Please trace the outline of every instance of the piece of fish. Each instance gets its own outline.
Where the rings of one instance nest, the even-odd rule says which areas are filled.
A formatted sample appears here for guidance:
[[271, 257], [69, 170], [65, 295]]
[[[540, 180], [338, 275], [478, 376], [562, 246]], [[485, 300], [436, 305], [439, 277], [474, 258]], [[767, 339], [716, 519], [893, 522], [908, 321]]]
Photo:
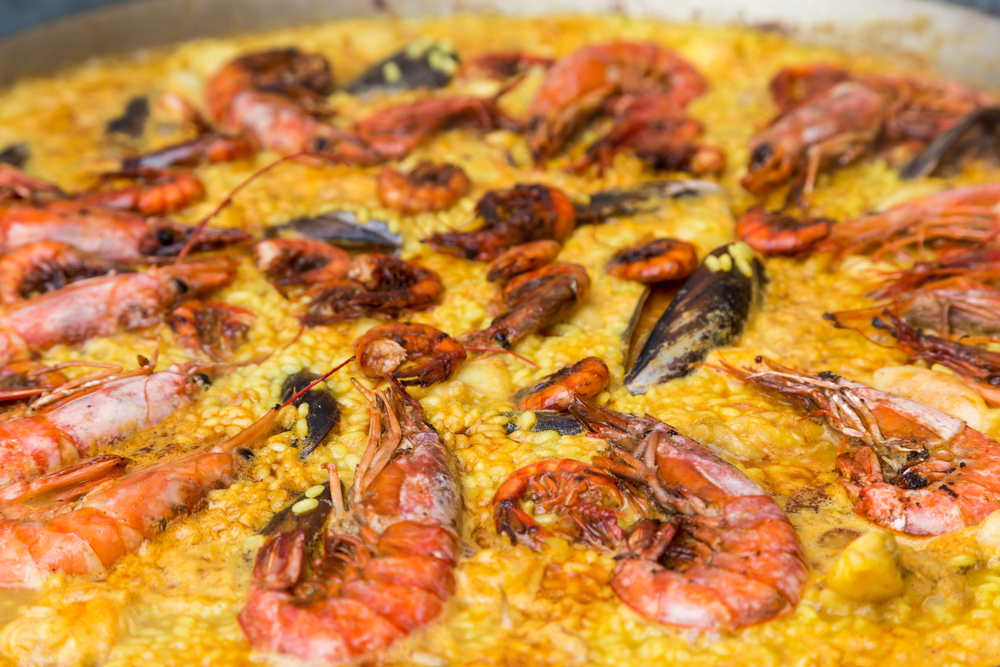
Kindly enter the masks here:
[[692, 179], [665, 179], [645, 183], [626, 189], [612, 189], [591, 194], [589, 204], [576, 204], [577, 224], [598, 224], [612, 217], [624, 217], [657, 211], [665, 200], [721, 192], [720, 186], [714, 182]]
[[[329, 393], [316, 389], [311, 389], [296, 400], [293, 405], [297, 406], [303, 403], [309, 404], [309, 412], [306, 418], [307, 432], [305, 438], [297, 439], [294, 445], [300, 449], [300, 458], [305, 458], [319, 445], [339, 422], [341, 411], [339, 404]], [[281, 401], [286, 401], [297, 392], [303, 389], [318, 378], [316, 374], [304, 370], [287, 378], [282, 387]]]
[[399, 248], [402, 244], [402, 237], [389, 231], [387, 223], [373, 220], [367, 223], [359, 223], [356, 215], [350, 211], [343, 210], [330, 212], [314, 217], [296, 218], [285, 224], [269, 228], [266, 233], [267, 238], [302, 236], [326, 242], [337, 246], [353, 249], [371, 249], [385, 251], [391, 251]]
[[937, 137], [906, 165], [900, 172], [901, 178], [908, 179], [937, 175], [948, 175], [960, 169], [962, 165], [974, 159], [989, 158], [995, 163], [1000, 156], [1000, 107], [983, 107], [969, 114], [960, 121]]
[[633, 367], [624, 380], [625, 387], [633, 394], [643, 394], [655, 385], [686, 375], [694, 364], [704, 359], [711, 350], [727, 344], [741, 334], [754, 306], [760, 299], [763, 285], [766, 281], [763, 265], [746, 244], [734, 243], [713, 250], [690, 278], [654, 326]]
[[375, 64], [364, 72], [346, 87], [346, 91], [356, 95], [374, 92], [392, 92], [420, 88], [441, 88], [448, 85], [458, 68], [459, 59], [450, 46], [426, 38], [415, 41], [397, 53]]

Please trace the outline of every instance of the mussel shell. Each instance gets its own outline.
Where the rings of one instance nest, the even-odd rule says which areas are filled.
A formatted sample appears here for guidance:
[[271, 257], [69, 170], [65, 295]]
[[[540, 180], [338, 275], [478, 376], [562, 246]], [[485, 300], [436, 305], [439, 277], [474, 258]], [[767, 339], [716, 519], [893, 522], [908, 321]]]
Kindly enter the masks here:
[[[304, 403], [309, 404], [309, 412], [306, 418], [307, 432], [305, 437], [296, 441], [295, 446], [299, 447], [301, 459], [307, 457], [326, 437], [339, 422], [341, 408], [335, 399], [328, 393], [312, 388], [295, 401], [293, 405]], [[286, 379], [283, 385], [281, 400], [286, 401], [314, 381], [320, 376], [304, 370]]]
[[391, 92], [421, 88], [442, 88], [449, 84], [459, 64], [458, 58], [451, 49], [436, 43], [419, 41], [412, 44], [395, 54], [377, 63], [365, 71], [346, 87], [346, 91], [356, 96], [377, 91], [384, 92]]
[[266, 233], [267, 238], [285, 237], [297, 235], [326, 242], [341, 247], [352, 249], [368, 249], [384, 251], [391, 251], [399, 248], [402, 244], [402, 237], [389, 231], [387, 223], [380, 221], [371, 221], [367, 223], [359, 223], [355, 214], [350, 211], [334, 211], [314, 217], [303, 217], [294, 219], [285, 224], [269, 228]]
[[[330, 486], [330, 482], [323, 483], [324, 491], [314, 499], [319, 503], [316, 508], [308, 512], [296, 513], [292, 510], [296, 503], [307, 498], [305, 494], [301, 494], [276, 514], [272, 518], [260, 532], [265, 535], [290, 532], [300, 529], [304, 529], [308, 535], [316, 534], [323, 528], [333, 507]], [[342, 493], [342, 489], [337, 491]]]
[[8, 164], [13, 166], [19, 168], [30, 158], [30, 152], [26, 144], [22, 143], [17, 143], [9, 146], [0, 151], [0, 164]]
[[935, 175], [950, 166], [963, 161], [962, 159], [980, 157], [988, 154], [1000, 158], [1000, 107], [983, 107], [969, 114], [949, 129], [941, 134], [907, 164], [900, 172], [901, 178], [910, 179]]
[[[702, 361], [712, 350], [727, 344], [741, 334], [755, 304], [759, 301], [763, 285], [766, 281], [763, 264], [755, 257], [751, 263], [751, 275], [747, 276], [734, 264], [730, 270], [716, 272], [703, 263], [688, 280], [653, 328], [637, 358], [635, 365], [624, 379], [625, 386], [632, 394], [643, 394], [655, 385], [686, 375], [695, 363]], [[730, 245], [715, 249], [709, 256], [719, 257], [730, 252]]]
[[[584, 433], [584, 427], [576, 418], [565, 412], [545, 410], [534, 411], [535, 422], [528, 430], [534, 432], [555, 431], [561, 435], [578, 435]], [[508, 435], [522, 428], [518, 424], [518, 418], [524, 413], [520, 411], [513, 411], [501, 413], [510, 420], [506, 423], [506, 431]]]
[[122, 115], [109, 121], [105, 129], [105, 134], [122, 134], [134, 138], [142, 135], [150, 113], [147, 97], [133, 97], [127, 104], [125, 110]]
[[609, 218], [629, 216], [658, 211], [665, 199], [677, 199], [722, 191], [720, 186], [714, 182], [692, 179], [664, 179], [645, 183], [626, 189], [614, 189], [593, 193], [588, 204], [577, 206], [577, 224], [589, 223], [597, 224]]

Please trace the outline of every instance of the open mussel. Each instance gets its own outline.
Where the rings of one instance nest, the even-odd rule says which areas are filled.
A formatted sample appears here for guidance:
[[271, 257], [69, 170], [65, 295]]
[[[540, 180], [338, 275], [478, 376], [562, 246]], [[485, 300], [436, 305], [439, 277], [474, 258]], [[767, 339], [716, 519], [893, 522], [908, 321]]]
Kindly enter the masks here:
[[346, 87], [347, 92], [357, 95], [373, 92], [392, 92], [420, 88], [441, 88], [447, 86], [458, 69], [460, 61], [451, 46], [428, 38], [423, 38], [415, 41], [397, 53], [375, 64], [364, 72]]
[[400, 247], [402, 243], [402, 237], [389, 231], [387, 223], [374, 220], [360, 224], [356, 215], [350, 210], [333, 211], [314, 217], [300, 217], [281, 225], [269, 228], [266, 233], [267, 238], [305, 237], [326, 242], [338, 246], [351, 249], [390, 252]]

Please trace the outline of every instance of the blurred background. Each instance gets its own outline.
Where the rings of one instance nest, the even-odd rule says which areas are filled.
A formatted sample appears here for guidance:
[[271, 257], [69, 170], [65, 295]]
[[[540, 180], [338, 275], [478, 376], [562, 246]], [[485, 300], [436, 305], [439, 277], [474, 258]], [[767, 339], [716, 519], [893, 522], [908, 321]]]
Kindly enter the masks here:
[[[28, 27], [66, 15], [105, 5], [124, 2], [134, 2], [142, 0], [0, 0], [0, 36], [20, 31]], [[1000, 16], [1000, 0], [948, 0], [955, 3], [975, 8], [985, 12]]]

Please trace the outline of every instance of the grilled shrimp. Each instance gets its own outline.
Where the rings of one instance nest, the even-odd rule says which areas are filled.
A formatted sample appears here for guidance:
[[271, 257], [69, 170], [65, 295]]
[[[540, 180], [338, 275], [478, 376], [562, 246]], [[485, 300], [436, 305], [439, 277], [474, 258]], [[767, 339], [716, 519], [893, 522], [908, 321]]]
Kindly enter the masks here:
[[182, 303], [171, 311], [167, 323], [181, 344], [188, 348], [202, 352], [214, 361], [231, 356], [234, 350], [245, 338], [256, 317], [251, 311], [227, 303], [192, 299]]
[[254, 254], [257, 267], [278, 285], [312, 285], [340, 279], [346, 275], [351, 265], [350, 255], [344, 250], [321, 241], [302, 239], [268, 239], [254, 244]]
[[842, 222], [833, 227], [827, 240], [822, 247], [833, 250], [840, 255], [862, 252], [877, 247], [876, 257], [892, 252], [900, 252], [907, 246], [947, 241], [979, 243], [993, 240], [1000, 231], [1000, 213], [995, 209], [1000, 203], [1000, 183], [986, 183], [947, 190], [895, 206], [885, 211]]
[[206, 383], [206, 377], [175, 370], [154, 373], [147, 367], [105, 383], [89, 391], [81, 392], [39, 411], [35, 415], [0, 421], [0, 486], [36, 477], [59, 469], [89, 454], [95, 448], [119, 441], [162, 421], [173, 412], [189, 402]]
[[[101, 184], [97, 189], [74, 196], [73, 199], [83, 204], [119, 210], [130, 210], [149, 216], [171, 213], [184, 208], [201, 199], [204, 194], [204, 187], [200, 179], [190, 173], [147, 168], [136, 168], [103, 175]], [[137, 182], [136, 186], [116, 187], [119, 181]]]
[[424, 387], [447, 380], [466, 357], [466, 352], [462, 346], [447, 334], [428, 325], [408, 323], [389, 323], [372, 328], [354, 342], [354, 353], [361, 370], [371, 377], [393, 377], [403, 385], [417, 385]]
[[611, 275], [621, 278], [648, 284], [688, 278], [698, 267], [697, 249], [688, 242], [670, 238], [654, 240], [616, 253], [607, 263], [607, 272]]
[[943, 535], [980, 522], [1000, 507], [1000, 478], [994, 473], [1000, 462], [1000, 444], [948, 414], [914, 401], [886, 393], [826, 372], [814, 378], [758, 356], [758, 368], [742, 370], [727, 366], [731, 373], [767, 391], [788, 398], [844, 436], [846, 449], [836, 459], [842, 483], [854, 503], [854, 513], [886, 528], [911, 535]]
[[486, 279], [490, 282], [505, 283], [516, 276], [539, 268], [552, 262], [558, 255], [562, 247], [560, 242], [552, 240], [539, 240], [511, 247], [498, 256], [491, 264]]
[[435, 250], [457, 254], [471, 260], [482, 261], [492, 260], [511, 247], [541, 240], [565, 241], [576, 227], [576, 213], [574, 204], [563, 192], [551, 187], [537, 184], [529, 185], [518, 185], [508, 190], [492, 191], [483, 196], [476, 208], [477, 217], [483, 220], [483, 226], [473, 231], [441, 233], [433, 235], [427, 241]]
[[[570, 516], [576, 525], [569, 535], [616, 554], [618, 562], [610, 586], [622, 601], [639, 614], [660, 623], [711, 630], [727, 630], [762, 622], [791, 611], [799, 600], [808, 572], [802, 545], [781, 508], [757, 484], [703, 446], [652, 417], [639, 418], [606, 409], [575, 397], [568, 409], [588, 429], [611, 444], [608, 456], [595, 457], [590, 467], [558, 461], [551, 472], [544, 461], [527, 475], [517, 473], [500, 488], [494, 498], [496, 524], [514, 540], [540, 549], [548, 535], [516, 504], [525, 497], [548, 511]], [[626, 505], [642, 514], [657, 513], [664, 518], [643, 518], [623, 532], [616, 519]], [[556, 470], [564, 479], [537, 479], [555, 475]]]
[[[356, 385], [370, 401], [369, 444], [356, 471], [346, 510], [339, 479], [331, 472], [329, 529], [325, 517], [310, 517], [273, 536], [258, 550], [247, 601], [237, 618], [254, 649], [329, 664], [374, 658], [393, 643], [438, 618], [455, 588], [454, 568], [458, 559], [462, 499], [456, 463], [437, 435], [425, 421], [417, 402], [395, 387], [373, 394]], [[307, 546], [316, 530], [322, 530], [316, 558], [308, 557]]]
[[333, 78], [329, 64], [324, 57], [290, 48], [260, 52], [240, 57], [223, 67], [209, 82], [206, 88], [206, 103], [210, 116], [227, 131], [250, 136], [263, 148], [285, 154], [315, 149], [344, 134], [321, 119], [325, 111], [325, 97], [333, 90]]
[[377, 184], [379, 200], [386, 206], [400, 210], [405, 213], [415, 213], [447, 210], [468, 193], [471, 183], [464, 171], [459, 167], [448, 164], [440, 164], [424, 161], [407, 174], [387, 166], [379, 175]]
[[0, 490], [0, 561], [6, 565], [0, 569], [0, 588], [39, 588], [51, 574], [102, 576], [120, 556], [134, 551], [168, 527], [172, 521], [197, 511], [211, 490], [227, 487], [238, 479], [243, 458], [235, 453], [242, 448], [254, 449], [272, 430], [281, 406], [276, 406], [240, 433], [213, 446], [209, 445], [175, 459], [134, 468], [128, 459], [110, 455], [95, 457], [37, 479], [17, 483]]
[[[195, 226], [182, 225], [163, 219], [147, 219], [135, 213], [101, 208], [74, 201], [53, 201], [49, 202], [13, 202], [0, 206], [0, 252], [5, 252], [22, 245], [46, 240], [63, 242], [106, 260], [125, 263], [143, 263], [163, 260], [177, 255], [187, 245], [195, 231]], [[209, 228], [199, 231], [193, 251], [201, 251], [220, 248], [226, 245], [243, 242], [250, 236], [241, 230]]]
[[598, 113], [610, 99], [624, 95], [663, 96], [660, 108], [671, 108], [680, 112], [694, 99], [704, 93], [707, 86], [701, 75], [675, 52], [652, 43], [614, 42], [585, 47], [557, 61], [548, 71], [541, 88], [529, 107], [530, 128], [527, 139], [533, 154], [539, 159], [552, 157], [562, 149], [576, 131]]
[[769, 211], [761, 207], [753, 207], [742, 215], [736, 225], [735, 232], [737, 239], [746, 243], [756, 251], [765, 254], [792, 254], [810, 250], [829, 235], [832, 227], [832, 221], [826, 218], [799, 218], [778, 212]]
[[504, 349], [509, 349], [523, 338], [559, 321], [584, 300], [590, 287], [590, 280], [585, 268], [577, 264], [557, 263], [518, 276], [505, 286], [502, 295], [505, 310], [485, 329], [467, 333], [461, 338], [466, 347], [492, 348], [497, 345]]
[[158, 324], [179, 299], [193, 297], [225, 285], [235, 277], [235, 262], [224, 257], [206, 261], [154, 268], [145, 272], [107, 276], [78, 282], [57, 291], [0, 308], [0, 364], [16, 358], [24, 358], [32, 350], [44, 349], [60, 343], [71, 344], [123, 330], [137, 330]]
[[365, 315], [379, 317], [392, 317], [404, 311], [430, 308], [440, 300], [443, 287], [436, 273], [416, 264], [387, 255], [377, 254], [363, 254], [355, 257], [347, 274], [347, 280], [338, 280], [318, 284], [306, 293], [312, 298], [303, 322], [310, 326], [329, 323]]
[[598, 395], [607, 388], [610, 378], [610, 372], [604, 361], [596, 357], [588, 357], [541, 379], [532, 385], [518, 391], [514, 396], [518, 409], [527, 411], [548, 410], [566, 410], [575, 396], [588, 399]]
[[73, 246], [55, 241], [40, 241], [17, 248], [0, 256], [0, 304], [9, 304], [61, 288], [76, 281], [102, 276], [115, 270], [115, 265], [102, 259], [77, 250]]

